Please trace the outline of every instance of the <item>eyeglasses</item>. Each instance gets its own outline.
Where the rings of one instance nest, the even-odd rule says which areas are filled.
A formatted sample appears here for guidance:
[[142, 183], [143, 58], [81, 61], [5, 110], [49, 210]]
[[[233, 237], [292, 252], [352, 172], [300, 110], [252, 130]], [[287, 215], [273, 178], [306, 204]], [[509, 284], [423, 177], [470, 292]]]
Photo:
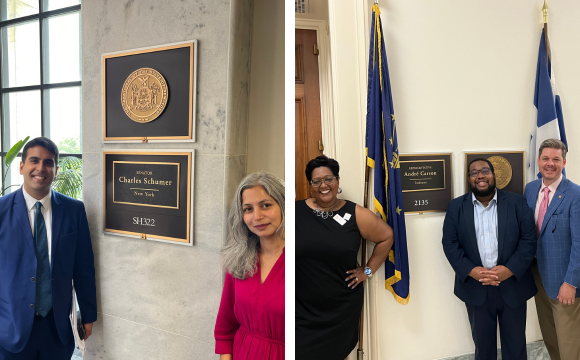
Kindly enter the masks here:
[[486, 176], [491, 174], [491, 169], [486, 167], [480, 170], [472, 170], [468, 173], [471, 177], [475, 178], [476, 177], [481, 173]]
[[334, 182], [336, 178], [335, 176], [330, 177], [330, 176], [328, 177], [323, 178], [325, 179], [312, 179], [310, 182], [313, 187], [320, 187], [323, 181], [326, 185], [332, 185]]

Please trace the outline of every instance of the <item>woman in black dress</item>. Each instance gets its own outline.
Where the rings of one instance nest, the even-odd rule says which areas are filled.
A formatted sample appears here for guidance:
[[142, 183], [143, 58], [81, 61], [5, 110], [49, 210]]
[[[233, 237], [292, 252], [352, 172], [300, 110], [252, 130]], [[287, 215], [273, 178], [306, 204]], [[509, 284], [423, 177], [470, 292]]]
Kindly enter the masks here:
[[[296, 360], [344, 360], [356, 345], [358, 338], [359, 322], [363, 301], [363, 287], [361, 283], [374, 274], [381, 266], [387, 257], [393, 242], [392, 228], [369, 210], [347, 200], [339, 200], [336, 195], [341, 192], [339, 185], [339, 163], [323, 155], [310, 161], [306, 168], [306, 176], [311, 185], [311, 199], [296, 201], [296, 279]], [[357, 256], [360, 245], [361, 236], [376, 244], [366, 268], [358, 265]]]

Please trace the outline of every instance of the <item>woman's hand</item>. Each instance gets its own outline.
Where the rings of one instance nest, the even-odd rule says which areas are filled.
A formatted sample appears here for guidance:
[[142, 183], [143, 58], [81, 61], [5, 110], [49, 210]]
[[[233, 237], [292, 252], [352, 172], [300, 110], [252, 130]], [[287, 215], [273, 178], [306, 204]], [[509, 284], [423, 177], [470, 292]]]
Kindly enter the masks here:
[[365, 274], [364, 269], [361, 265], [355, 269], [347, 271], [348, 277], [344, 280], [349, 282], [347, 286], [353, 289], [360, 283], [368, 278], [369, 277]]

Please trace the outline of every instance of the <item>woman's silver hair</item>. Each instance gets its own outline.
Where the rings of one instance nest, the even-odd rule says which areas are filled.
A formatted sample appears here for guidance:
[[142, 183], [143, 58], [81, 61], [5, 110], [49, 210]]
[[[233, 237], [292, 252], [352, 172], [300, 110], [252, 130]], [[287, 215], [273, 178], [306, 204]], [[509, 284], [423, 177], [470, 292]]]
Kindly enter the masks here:
[[241, 182], [237, 189], [228, 218], [229, 233], [227, 239], [227, 245], [222, 249], [221, 256], [221, 265], [236, 278], [241, 280], [254, 275], [257, 269], [257, 251], [259, 248], [259, 237], [249, 230], [243, 219], [242, 194], [244, 190], [258, 186], [262, 186], [268, 194], [279, 206], [281, 210], [281, 223], [275, 233], [276, 237], [285, 237], [285, 186], [283, 180], [272, 174], [260, 171], [246, 176]]

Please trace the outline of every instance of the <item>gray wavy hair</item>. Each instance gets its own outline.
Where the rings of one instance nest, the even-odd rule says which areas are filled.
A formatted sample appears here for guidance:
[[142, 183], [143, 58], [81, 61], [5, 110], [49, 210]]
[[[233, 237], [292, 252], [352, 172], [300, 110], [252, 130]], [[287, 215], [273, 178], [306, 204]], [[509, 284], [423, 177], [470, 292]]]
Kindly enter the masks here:
[[244, 178], [238, 186], [228, 218], [229, 233], [227, 239], [227, 243], [221, 252], [221, 263], [222, 267], [231, 273], [233, 277], [241, 280], [254, 275], [257, 269], [257, 251], [259, 248], [259, 237], [249, 230], [243, 219], [242, 194], [244, 190], [258, 186], [263, 187], [270, 197], [272, 197], [280, 207], [282, 216], [281, 223], [275, 233], [276, 237], [283, 237], [285, 234], [285, 186], [283, 180], [272, 174], [260, 171], [249, 175]]

